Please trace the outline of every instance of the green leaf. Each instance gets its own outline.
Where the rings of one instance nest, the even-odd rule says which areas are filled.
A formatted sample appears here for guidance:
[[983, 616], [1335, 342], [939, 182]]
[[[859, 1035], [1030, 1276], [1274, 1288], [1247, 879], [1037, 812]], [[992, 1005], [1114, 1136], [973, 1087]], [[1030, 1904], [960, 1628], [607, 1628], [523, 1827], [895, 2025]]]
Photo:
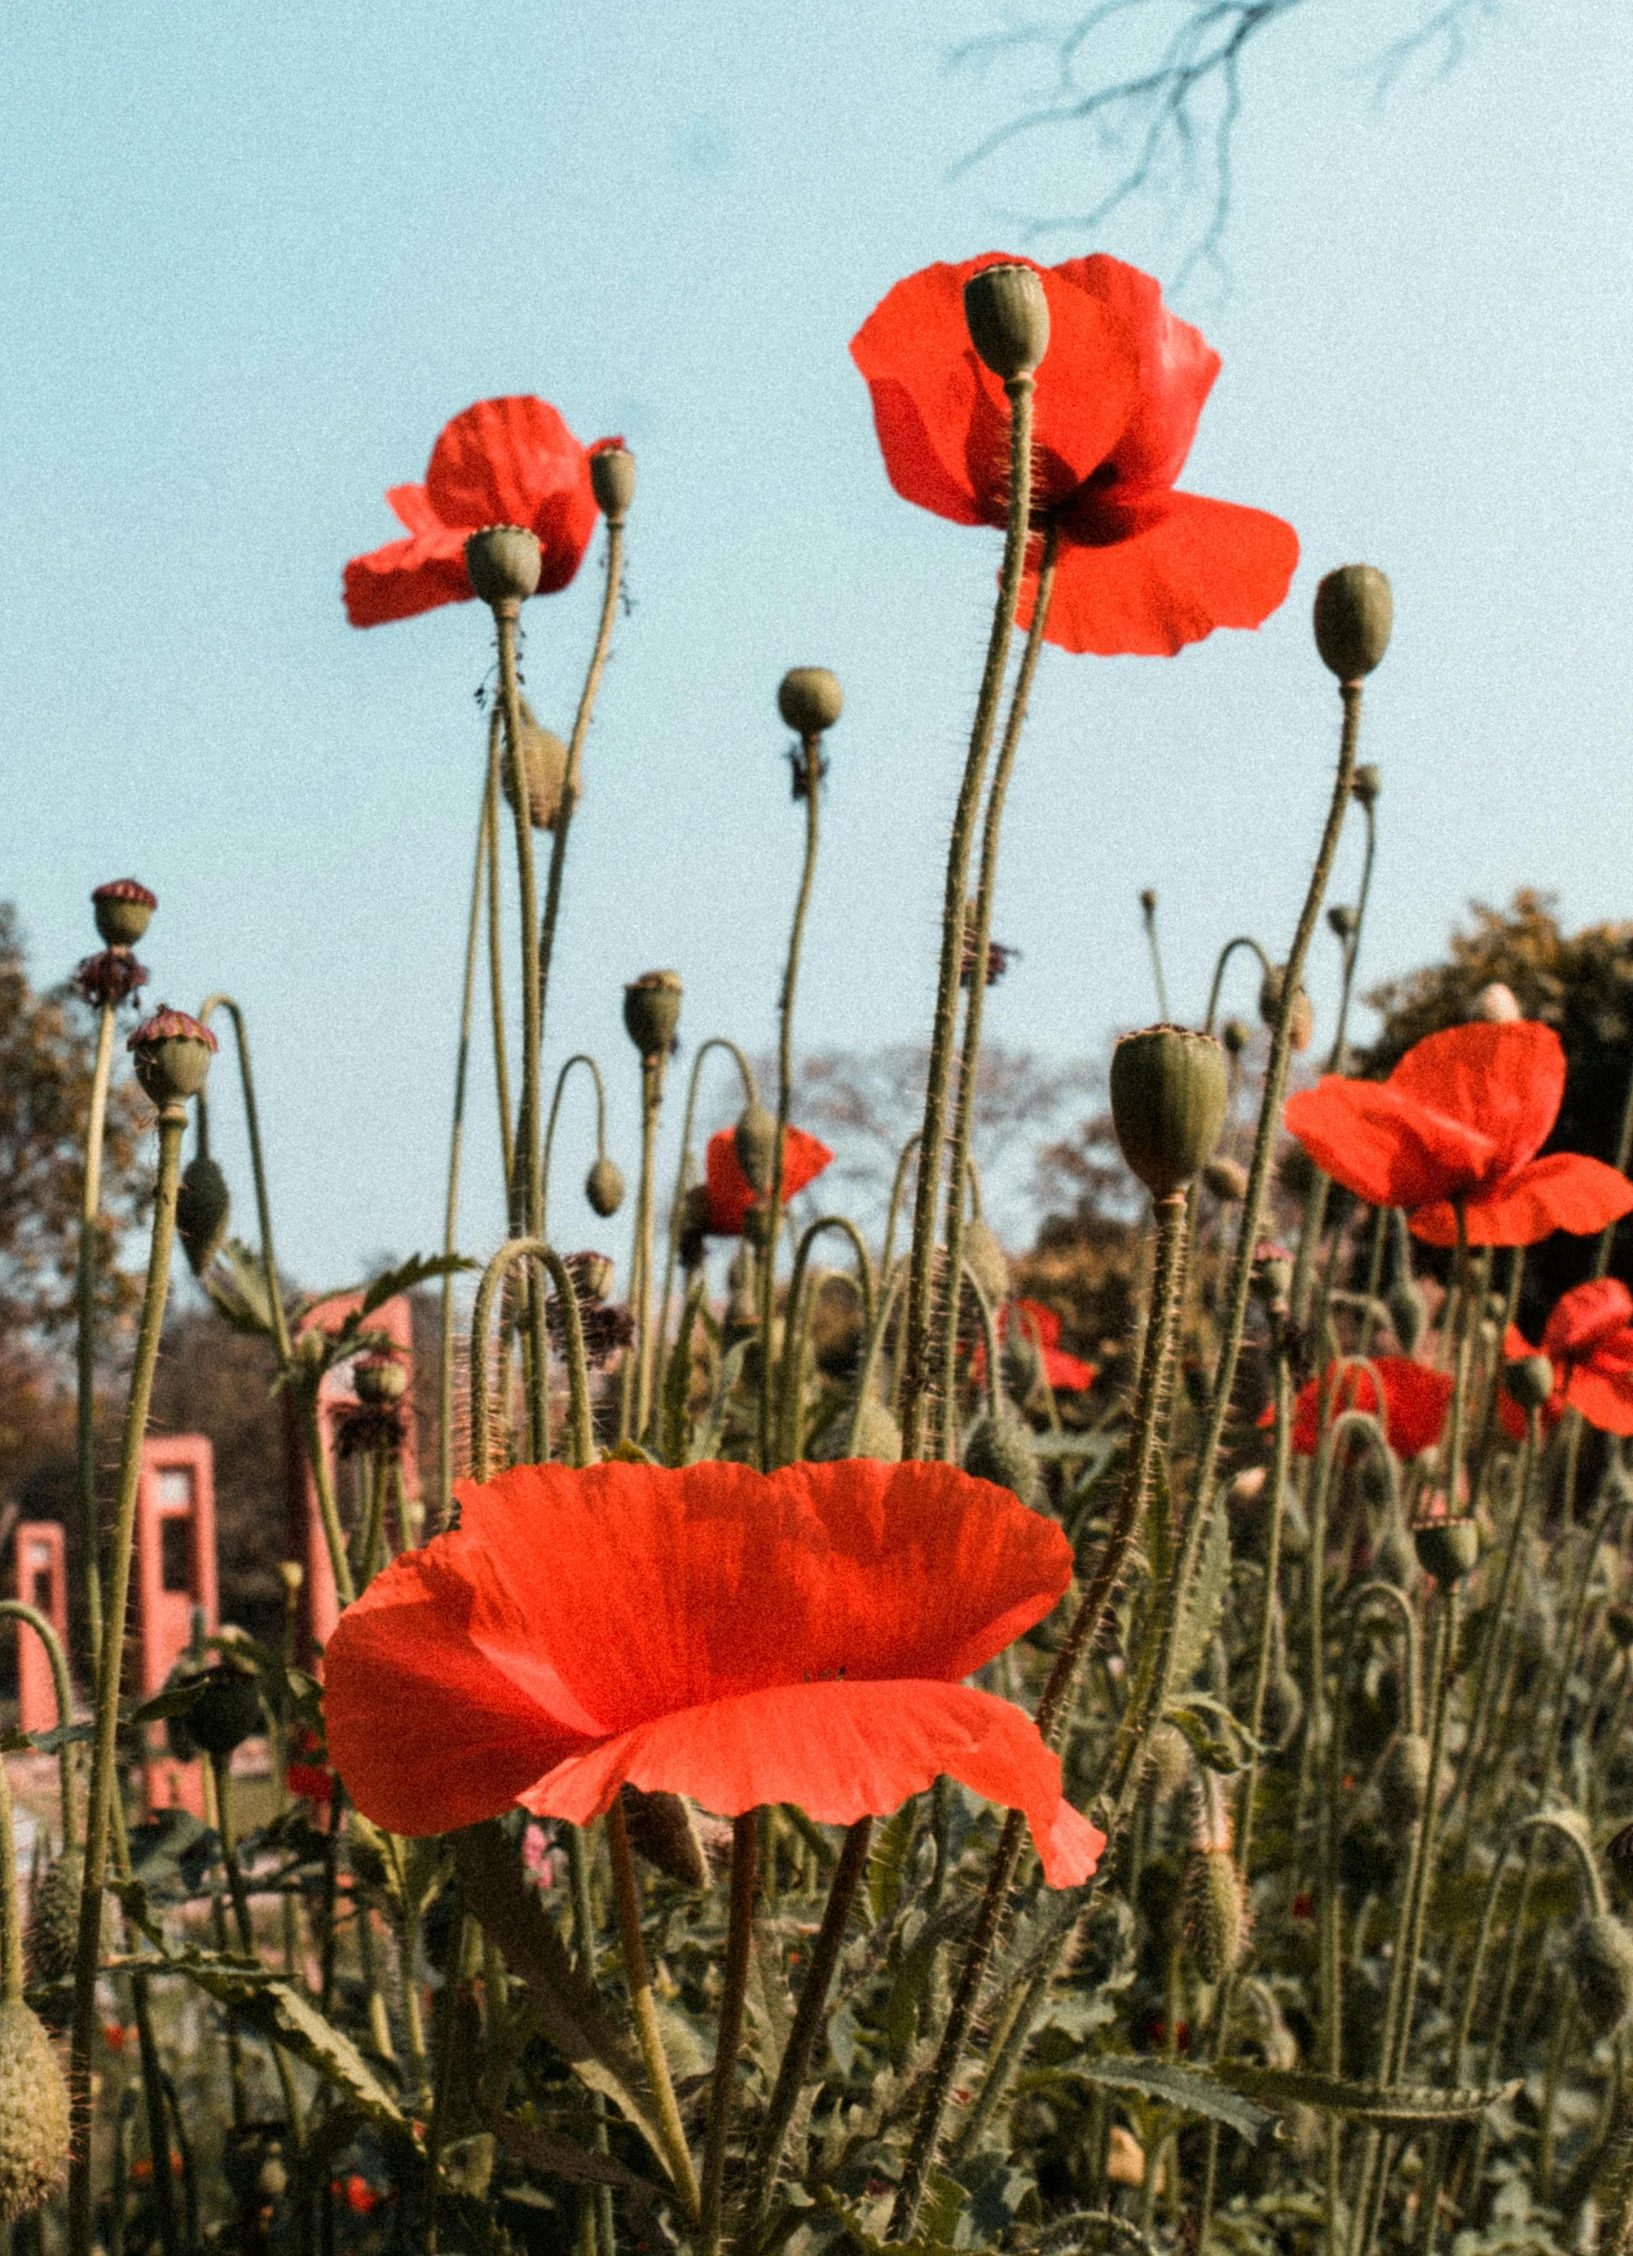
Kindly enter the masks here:
[[893, 1915], [900, 1895], [907, 1858], [912, 1846], [916, 1821], [914, 1805], [910, 1798], [875, 1835], [867, 1868], [867, 1883], [869, 1906], [875, 1926], [881, 1925]]
[[192, 1680], [167, 1687], [133, 1710], [124, 1720], [131, 1726], [142, 1726], [184, 1714], [194, 1706], [207, 1688], [205, 1680], [201, 1674]]
[[574, 2184], [607, 2184], [649, 2201], [673, 2199], [673, 2189], [639, 2176], [611, 2155], [599, 2153], [558, 2132], [485, 2109], [481, 2118], [512, 2154], [531, 2167]]
[[1301, 2070], [1278, 2070], [1239, 2060], [1217, 2062], [1214, 2072], [1221, 2082], [1281, 2114], [1303, 2105], [1350, 2120], [1393, 2126], [1441, 2123], [1472, 2119], [1493, 2106], [1513, 2098], [1522, 2088], [1523, 2078], [1484, 2090], [1364, 2084]]
[[927, 2238], [918, 2238], [903, 2242], [885, 2241], [872, 2234], [862, 2222], [855, 2208], [830, 2187], [821, 2187], [817, 2194], [817, 2206], [835, 2216], [844, 2227], [845, 2237], [870, 2256], [961, 2256], [948, 2242]]
[[276, 1337], [273, 1307], [267, 1290], [264, 1266], [260, 1256], [240, 1240], [230, 1238], [221, 1250], [215, 1263], [200, 1281], [216, 1309], [235, 1330], [255, 1336]]
[[1166, 2059], [1104, 2055], [1075, 2062], [1066, 2073], [1110, 2088], [1136, 2091], [1185, 2113], [1198, 2114], [1226, 2125], [1251, 2142], [1258, 2143], [1272, 2125], [1273, 2113], [1220, 2075]]
[[377, 1275], [364, 1286], [361, 1304], [355, 1314], [355, 1321], [359, 1324], [387, 1303], [427, 1282], [474, 1268], [478, 1265], [469, 1257], [455, 1255], [415, 1256]]

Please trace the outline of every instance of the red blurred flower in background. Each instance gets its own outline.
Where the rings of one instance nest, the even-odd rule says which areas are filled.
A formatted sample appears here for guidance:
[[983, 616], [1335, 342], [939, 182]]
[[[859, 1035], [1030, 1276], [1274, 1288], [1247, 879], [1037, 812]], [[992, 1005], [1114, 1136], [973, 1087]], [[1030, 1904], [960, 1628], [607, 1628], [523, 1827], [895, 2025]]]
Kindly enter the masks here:
[[[1095, 1383], [1098, 1368], [1058, 1347], [1064, 1323], [1058, 1311], [1028, 1298], [1001, 1302], [994, 1318], [999, 1341], [1006, 1339], [1018, 1324], [1019, 1337], [1035, 1343], [1040, 1353], [1044, 1374], [1052, 1392], [1088, 1391]], [[972, 1360], [972, 1376], [978, 1385], [984, 1380], [986, 1362], [984, 1342], [977, 1343]]]
[[[706, 1148], [706, 1192], [709, 1212], [708, 1231], [713, 1236], [740, 1236], [748, 1213], [758, 1202], [738, 1159], [733, 1130], [725, 1129], [712, 1136]], [[833, 1151], [814, 1136], [790, 1124], [784, 1146], [782, 1197], [784, 1204], [817, 1177], [833, 1161]]]
[[[1296, 1398], [1292, 1440], [1294, 1452], [1312, 1457], [1318, 1448], [1320, 1405], [1326, 1399], [1328, 1428], [1344, 1413], [1353, 1409], [1379, 1417], [1379, 1388], [1383, 1397], [1381, 1416], [1390, 1450], [1405, 1460], [1438, 1442], [1453, 1391], [1452, 1377], [1404, 1357], [1383, 1356], [1342, 1367], [1330, 1362], [1320, 1377], [1304, 1384]], [[1273, 1425], [1275, 1412], [1267, 1407], [1258, 1421], [1261, 1427]]]
[[[1052, 517], [1061, 533], [1055, 585], [1045, 639], [1073, 652], [1168, 655], [1222, 627], [1256, 627], [1282, 602], [1299, 554], [1292, 527], [1262, 511], [1174, 490], [1221, 361], [1199, 332], [1164, 309], [1156, 280], [1103, 253], [1038, 270], [1049, 305], [1051, 342], [1035, 377], [1033, 523]], [[857, 331], [850, 350], [869, 387], [879, 441], [891, 483], [903, 497], [958, 524], [1006, 524], [1009, 412], [1001, 382], [978, 359], [966, 330], [962, 289], [971, 276], [1004, 253], [929, 267], [897, 284]], [[1017, 623], [1030, 623], [1040, 542], [1034, 544]]]
[[1287, 1101], [1284, 1122], [1326, 1174], [1370, 1204], [1407, 1209], [1415, 1236], [1443, 1247], [1457, 1242], [1453, 1199], [1462, 1198], [1470, 1245], [1533, 1244], [1556, 1230], [1592, 1234], [1633, 1209], [1633, 1185], [1613, 1168], [1581, 1154], [1536, 1155], [1556, 1120], [1565, 1088], [1565, 1056], [1557, 1033], [1537, 1021], [1465, 1024], [1430, 1035], [1413, 1046], [1383, 1083], [1329, 1076]]
[[1059, 1527], [995, 1487], [940, 1463], [792, 1465], [769, 1476], [723, 1461], [674, 1470], [612, 1461], [579, 1472], [553, 1465], [515, 1467], [490, 1485], [460, 1484], [461, 1527], [394, 1561], [342, 1616], [325, 1653], [327, 1735], [334, 1764], [364, 1815], [408, 1835], [440, 1834], [515, 1805], [583, 1825], [608, 1808], [622, 1783], [683, 1793], [721, 1816], [787, 1800], [836, 1825], [892, 1810], [945, 1771], [985, 1798], [1025, 1811], [1050, 1885], [1075, 1885], [1093, 1872], [1105, 1839], [1062, 1798], [1060, 1765], [1022, 1709], [961, 1682], [1054, 1607], [1072, 1575], [1072, 1551]]
[[[1633, 1433], [1633, 1293], [1618, 1279], [1591, 1280], [1564, 1293], [1549, 1316], [1540, 1348], [1533, 1348], [1515, 1327], [1509, 1327], [1504, 1346], [1504, 1357], [1512, 1363], [1540, 1353], [1548, 1358], [1554, 1370], [1553, 1393], [1541, 1412], [1546, 1426], [1553, 1427], [1567, 1408], [1575, 1408], [1596, 1429], [1619, 1434]], [[1503, 1387], [1498, 1406], [1506, 1430], [1516, 1439], [1524, 1437], [1525, 1415]]]
[[535, 532], [541, 544], [540, 594], [555, 593], [572, 581], [591, 537], [597, 516], [587, 450], [575, 439], [555, 407], [529, 395], [480, 401], [447, 423], [435, 443], [424, 484], [389, 488], [386, 499], [409, 535], [347, 563], [343, 577], [345, 605], [352, 625], [366, 628], [471, 598], [463, 547], [469, 534], [495, 524], [515, 524]]

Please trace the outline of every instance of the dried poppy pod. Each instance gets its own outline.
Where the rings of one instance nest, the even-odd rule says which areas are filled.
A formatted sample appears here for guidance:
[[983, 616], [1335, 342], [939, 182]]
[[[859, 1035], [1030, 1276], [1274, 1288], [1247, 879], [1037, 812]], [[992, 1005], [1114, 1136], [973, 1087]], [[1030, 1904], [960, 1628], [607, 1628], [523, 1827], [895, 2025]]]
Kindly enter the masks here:
[[756, 1198], [765, 1198], [771, 1189], [778, 1138], [776, 1116], [756, 1099], [744, 1108], [734, 1127], [733, 1146], [742, 1172]]
[[624, 1176], [614, 1161], [602, 1155], [590, 1166], [585, 1181], [585, 1198], [599, 1218], [609, 1218], [619, 1210], [625, 1195]]
[[149, 974], [126, 946], [111, 946], [80, 960], [71, 978], [71, 984], [83, 999], [95, 1008], [121, 1004], [147, 982]]
[[1553, 1395], [1555, 1377], [1552, 1363], [1547, 1356], [1538, 1353], [1507, 1364], [1504, 1369], [1504, 1383], [1509, 1394], [1523, 1412], [1540, 1411]]
[[1568, 1948], [1568, 1961], [1576, 1990], [1578, 2007], [1596, 2038], [1609, 2035], [1623, 2024], [1633, 2006], [1633, 1936], [1619, 1919], [1605, 1912], [1583, 1919], [1573, 1931]]
[[1359, 764], [1354, 771], [1352, 783], [1352, 797], [1365, 808], [1371, 809], [1375, 805], [1381, 790], [1381, 776], [1378, 768], [1373, 762]]
[[353, 1387], [359, 1401], [375, 1407], [383, 1407], [400, 1401], [407, 1391], [410, 1376], [401, 1362], [391, 1353], [360, 1355], [351, 1366]]
[[1125, 1161], [1157, 1200], [1166, 1199], [1190, 1182], [1211, 1157], [1222, 1127], [1229, 1090], [1223, 1050], [1214, 1037], [1169, 1025], [1160, 1025], [1120, 1038], [1114, 1050], [1110, 1072], [1110, 1098], [1115, 1132]]
[[1418, 1561], [1423, 1570], [1442, 1583], [1456, 1582], [1470, 1573], [1478, 1562], [1480, 1547], [1478, 1524], [1471, 1515], [1422, 1521], [1412, 1528], [1412, 1538]]
[[530, 529], [501, 523], [471, 533], [463, 544], [466, 573], [473, 593], [500, 614], [516, 617], [521, 602], [537, 592], [542, 572], [542, 551], [538, 537]]
[[[534, 829], [549, 831], [555, 827], [567, 778], [568, 747], [556, 734], [540, 725], [525, 698], [519, 700], [521, 723], [521, 764], [527, 787], [529, 816]], [[515, 766], [507, 743], [501, 759], [500, 780], [508, 804], [516, 810]]]
[[643, 1060], [667, 1056], [674, 1046], [684, 987], [678, 973], [672, 970], [654, 970], [625, 985], [623, 1010], [625, 1027]]
[[127, 1042], [140, 1084], [152, 1102], [161, 1109], [195, 1096], [205, 1083], [211, 1058], [219, 1046], [213, 1033], [190, 1015], [163, 1007], [133, 1032]]
[[109, 947], [123, 948], [132, 946], [142, 938], [157, 906], [157, 896], [132, 877], [106, 883], [94, 889], [91, 898], [97, 930]]
[[1387, 576], [1368, 564], [1346, 565], [1326, 575], [1318, 585], [1313, 608], [1314, 635], [1320, 657], [1341, 682], [1355, 683], [1373, 671], [1387, 651], [1392, 627], [1392, 594]]
[[[1273, 1030], [1279, 1025], [1286, 985], [1286, 965], [1276, 965], [1267, 969], [1261, 982], [1258, 1005], [1261, 1021]], [[1290, 1045], [1295, 1052], [1301, 1052], [1309, 1046], [1314, 1030], [1313, 1011], [1306, 991], [1301, 983], [1293, 999], [1290, 1014]]]
[[609, 525], [623, 525], [634, 498], [636, 483], [636, 464], [634, 456], [619, 437], [599, 442], [591, 448], [589, 460], [591, 484], [595, 499]]
[[71, 2129], [69, 2091], [53, 2047], [41, 2021], [20, 1997], [0, 1999], [0, 2226], [7, 2226], [40, 2207], [61, 2182], [69, 2156]]
[[837, 723], [843, 711], [843, 694], [837, 678], [829, 669], [818, 666], [803, 666], [789, 669], [778, 687], [777, 702], [780, 716], [786, 725], [803, 739], [819, 736]]
[[1034, 267], [1017, 262], [1003, 262], [981, 268], [963, 285], [964, 312], [970, 340], [979, 358], [991, 371], [1005, 381], [1034, 372], [1044, 358], [1050, 339], [1050, 312], [1042, 281]]
[[176, 1229], [194, 1276], [204, 1276], [223, 1244], [230, 1220], [230, 1190], [222, 1169], [207, 1152], [200, 1152], [188, 1163], [181, 1176], [177, 1194]]

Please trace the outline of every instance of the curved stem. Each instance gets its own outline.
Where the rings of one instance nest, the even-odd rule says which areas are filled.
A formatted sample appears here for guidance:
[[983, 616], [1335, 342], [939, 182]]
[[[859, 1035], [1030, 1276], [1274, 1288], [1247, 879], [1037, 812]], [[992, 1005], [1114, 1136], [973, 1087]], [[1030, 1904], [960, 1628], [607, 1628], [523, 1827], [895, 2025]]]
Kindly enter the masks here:
[[[444, 1236], [444, 1256], [451, 1260], [457, 1251], [457, 1216], [467, 1072], [473, 1025], [475, 980], [490, 828], [497, 820], [495, 779], [491, 763], [482, 798], [472, 885], [456, 1068]], [[438, 1477], [440, 1525], [447, 1526], [452, 1511], [454, 1330], [453, 1325], [453, 1275], [450, 1270], [442, 1279], [440, 1312]]]
[[887, 1275], [891, 1269], [900, 1207], [908, 1170], [922, 1143], [921, 1131], [914, 1130], [905, 1141], [899, 1154], [893, 1176], [880, 1263], [880, 1277]]
[[1257, 940], [1247, 935], [1237, 935], [1225, 944], [1217, 959], [1203, 1028], [1205, 1032], [1212, 1033], [1225, 971], [1233, 953], [1242, 948], [1251, 949], [1258, 957], [1263, 975], [1268, 976], [1273, 968], [1265, 950]]
[[[509, 1269], [524, 1258], [538, 1261], [551, 1277], [561, 1314], [570, 1388], [568, 1463], [575, 1468], [587, 1465], [593, 1456], [593, 1430], [582, 1326], [571, 1276], [560, 1256], [541, 1239], [518, 1237], [506, 1242], [489, 1261], [480, 1282], [473, 1312], [470, 1359], [473, 1478], [480, 1483], [489, 1480], [488, 1330], [493, 1301]], [[537, 1295], [542, 1310], [543, 1294]]]
[[82, 1580], [85, 1594], [87, 1634], [93, 1672], [99, 1664], [102, 1620], [99, 1529], [95, 1477], [96, 1275], [101, 1204], [100, 1185], [116, 1008], [111, 1002], [101, 1006], [88, 1112], [78, 1251], [76, 1448]]
[[874, 1318], [874, 1289], [867, 1247], [855, 1225], [842, 1215], [821, 1216], [801, 1234], [796, 1250], [786, 1305], [784, 1349], [776, 1387], [780, 1418], [776, 1462], [787, 1464], [796, 1461], [801, 1444], [800, 1413], [809, 1312], [802, 1309], [803, 1286], [811, 1248], [821, 1234], [835, 1230], [848, 1238], [855, 1253], [862, 1304], [862, 1336], [870, 1336]]
[[545, 1130], [541, 1162], [541, 1207], [547, 1221], [550, 1165], [558, 1116], [569, 1074], [575, 1066], [585, 1066], [592, 1076], [596, 1095], [596, 1130], [598, 1159], [605, 1156], [605, 1091], [599, 1068], [594, 1058], [587, 1053], [575, 1053], [566, 1060], [558, 1074]]
[[11, 2005], [22, 2001], [24, 1989], [24, 1950], [15, 1846], [12, 1793], [5, 1763], [0, 1760], [0, 2003]]
[[886, 1280], [882, 1273], [877, 1310], [867, 1336], [859, 1369], [847, 1440], [846, 1456], [857, 1456], [863, 1416], [871, 1393], [881, 1345], [907, 1272], [905, 1256]]
[[690, 1183], [691, 1151], [701, 1067], [710, 1052], [719, 1048], [729, 1052], [738, 1066], [746, 1105], [758, 1101], [754, 1072], [741, 1048], [728, 1038], [716, 1036], [706, 1039], [694, 1054], [683, 1117], [680, 1153], [668, 1223], [666, 1255], [659, 1315], [659, 1367], [668, 1368], [668, 1342], [667, 1321], [679, 1248], [682, 1203]]
[[734, 1819], [729, 1922], [702, 2180], [699, 2256], [716, 2256], [719, 2244], [727, 2141], [736, 2092], [738, 2063], [753, 1941], [753, 1915], [757, 1880], [759, 1812], [752, 1810]]
[[672, 2179], [691, 2217], [699, 2215], [700, 2191], [682, 2125], [657, 2018], [649, 1969], [641, 1935], [639, 1898], [621, 1798], [616, 1794], [605, 1816], [625, 1977], [641, 2052], [656, 2104], [659, 2132]]
[[[1031, 518], [1033, 378], [1024, 375], [1005, 383], [1011, 409], [1009, 508], [999, 590], [966, 762], [954, 814], [946, 871], [940, 963], [928, 1069], [903, 1348], [904, 1381], [903, 1404], [904, 1456], [915, 1459], [923, 1454], [931, 1378], [931, 1305], [937, 1209], [944, 1156], [947, 1098], [963, 957], [967, 878], [973, 833], [994, 732], [1024, 567]], [[956, 1292], [956, 1278], [948, 1278], [949, 1289]]]
[[[0, 1619], [13, 1619], [32, 1630], [45, 1648], [53, 1680], [58, 1729], [66, 1732], [73, 1724], [72, 1690], [65, 1652], [51, 1621], [36, 1609], [22, 1600], [0, 1600]], [[75, 1838], [74, 1780], [74, 1756], [72, 1740], [64, 1738], [59, 1754], [62, 1845], [65, 1850], [73, 1846]]]

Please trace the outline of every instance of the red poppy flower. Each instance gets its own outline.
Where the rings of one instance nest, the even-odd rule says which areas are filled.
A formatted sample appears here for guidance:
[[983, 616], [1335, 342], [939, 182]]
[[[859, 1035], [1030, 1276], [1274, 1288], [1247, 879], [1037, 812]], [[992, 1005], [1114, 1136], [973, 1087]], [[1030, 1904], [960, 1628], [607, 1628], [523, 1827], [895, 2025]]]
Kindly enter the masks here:
[[[747, 1214], [757, 1201], [738, 1160], [733, 1130], [722, 1130], [710, 1138], [706, 1152], [706, 1192], [709, 1212], [708, 1233], [719, 1236], [741, 1236]], [[791, 1124], [786, 1132], [782, 1194], [784, 1204], [817, 1177], [832, 1161], [834, 1154], [823, 1142]]]
[[348, 617], [353, 625], [367, 628], [472, 597], [464, 560], [464, 542], [472, 532], [499, 523], [522, 526], [535, 532], [541, 544], [540, 594], [556, 592], [572, 581], [591, 537], [597, 515], [587, 451], [574, 437], [553, 405], [527, 395], [480, 401], [447, 423], [435, 443], [424, 484], [390, 488], [385, 498], [409, 535], [347, 563], [342, 580]]
[[323, 1747], [318, 1735], [302, 1727], [293, 1740], [285, 1772], [287, 1789], [293, 1796], [325, 1804], [332, 1795], [333, 1773], [322, 1760]]
[[1414, 1235], [1436, 1245], [1456, 1243], [1454, 1198], [1463, 1200], [1468, 1243], [1510, 1246], [1535, 1243], [1556, 1230], [1592, 1234], [1633, 1209], [1633, 1183], [1600, 1161], [1572, 1153], [1535, 1157], [1553, 1126], [1565, 1091], [1565, 1058], [1558, 1034], [1540, 1022], [1466, 1023], [1429, 1036], [1410, 1049], [1383, 1083], [1330, 1076], [1288, 1100], [1285, 1123], [1325, 1173], [1372, 1205], [1405, 1208]]
[[[1063, 1325], [1059, 1312], [1043, 1304], [1025, 1298], [1001, 1303], [996, 1316], [996, 1327], [1000, 1340], [1007, 1338], [1016, 1319], [1011, 1310], [1019, 1312], [1020, 1335], [1038, 1346], [1049, 1387], [1056, 1392], [1088, 1391], [1096, 1381], [1097, 1368], [1058, 1347]], [[978, 1342], [972, 1362], [972, 1375], [979, 1384], [985, 1375], [985, 1346]]]
[[607, 1810], [622, 1783], [684, 1793], [722, 1816], [787, 1800], [836, 1825], [893, 1809], [945, 1771], [982, 1796], [1025, 1811], [1050, 1885], [1075, 1885], [1093, 1872], [1105, 1838], [1062, 1799], [1060, 1764], [1021, 1709], [961, 1682], [1051, 1609], [1071, 1578], [1071, 1550], [1060, 1529], [1001, 1490], [943, 1464], [854, 1461], [789, 1466], [767, 1477], [737, 1463], [705, 1462], [680, 1470], [611, 1462], [577, 1472], [553, 1465], [516, 1467], [489, 1485], [460, 1485], [461, 1528], [392, 1563], [342, 1616], [324, 1656], [330, 1756], [363, 1814], [399, 1833], [428, 1835], [474, 1823], [513, 1805], [582, 1824]]
[[[1371, 1364], [1328, 1365], [1319, 1380], [1310, 1380], [1300, 1391], [1296, 1400], [1291, 1446], [1299, 1455], [1314, 1456], [1319, 1440], [1318, 1415], [1322, 1395], [1327, 1397], [1329, 1427], [1343, 1411], [1356, 1410], [1378, 1416], [1379, 1385], [1383, 1394], [1382, 1420], [1390, 1449], [1400, 1458], [1410, 1458], [1439, 1441], [1453, 1390], [1452, 1378], [1405, 1357], [1382, 1356], [1371, 1359]], [[1261, 1427], [1274, 1423], [1274, 1409], [1267, 1409], [1259, 1419]]]
[[[1506, 1361], [1519, 1361], [1539, 1353], [1549, 1358], [1554, 1372], [1553, 1393], [1543, 1408], [1544, 1423], [1551, 1428], [1569, 1407], [1577, 1409], [1588, 1422], [1604, 1432], [1633, 1434], [1633, 1293], [1618, 1279], [1591, 1280], [1564, 1293], [1548, 1318], [1540, 1349], [1532, 1347], [1515, 1327], [1509, 1327], [1503, 1348]], [[1524, 1438], [1525, 1415], [1503, 1386], [1498, 1407], [1505, 1429], [1516, 1439]]]
[[[1199, 332], [1164, 309], [1157, 281], [1107, 254], [1096, 254], [1038, 271], [1050, 309], [1050, 346], [1037, 372], [1034, 406], [1034, 523], [1053, 517], [1061, 537], [1046, 639], [1070, 651], [1170, 655], [1221, 626], [1256, 627], [1282, 602], [1299, 554], [1293, 528], [1261, 511], [1174, 490], [1220, 362]], [[970, 345], [963, 309], [963, 285], [1000, 253], [960, 262], [933, 265], [897, 283], [858, 331], [850, 350], [869, 387], [879, 441], [892, 485], [903, 497], [957, 523], [1004, 525], [1007, 514], [1009, 410], [1000, 384]], [[1018, 616], [1030, 623], [1038, 555], [1035, 543]]]

